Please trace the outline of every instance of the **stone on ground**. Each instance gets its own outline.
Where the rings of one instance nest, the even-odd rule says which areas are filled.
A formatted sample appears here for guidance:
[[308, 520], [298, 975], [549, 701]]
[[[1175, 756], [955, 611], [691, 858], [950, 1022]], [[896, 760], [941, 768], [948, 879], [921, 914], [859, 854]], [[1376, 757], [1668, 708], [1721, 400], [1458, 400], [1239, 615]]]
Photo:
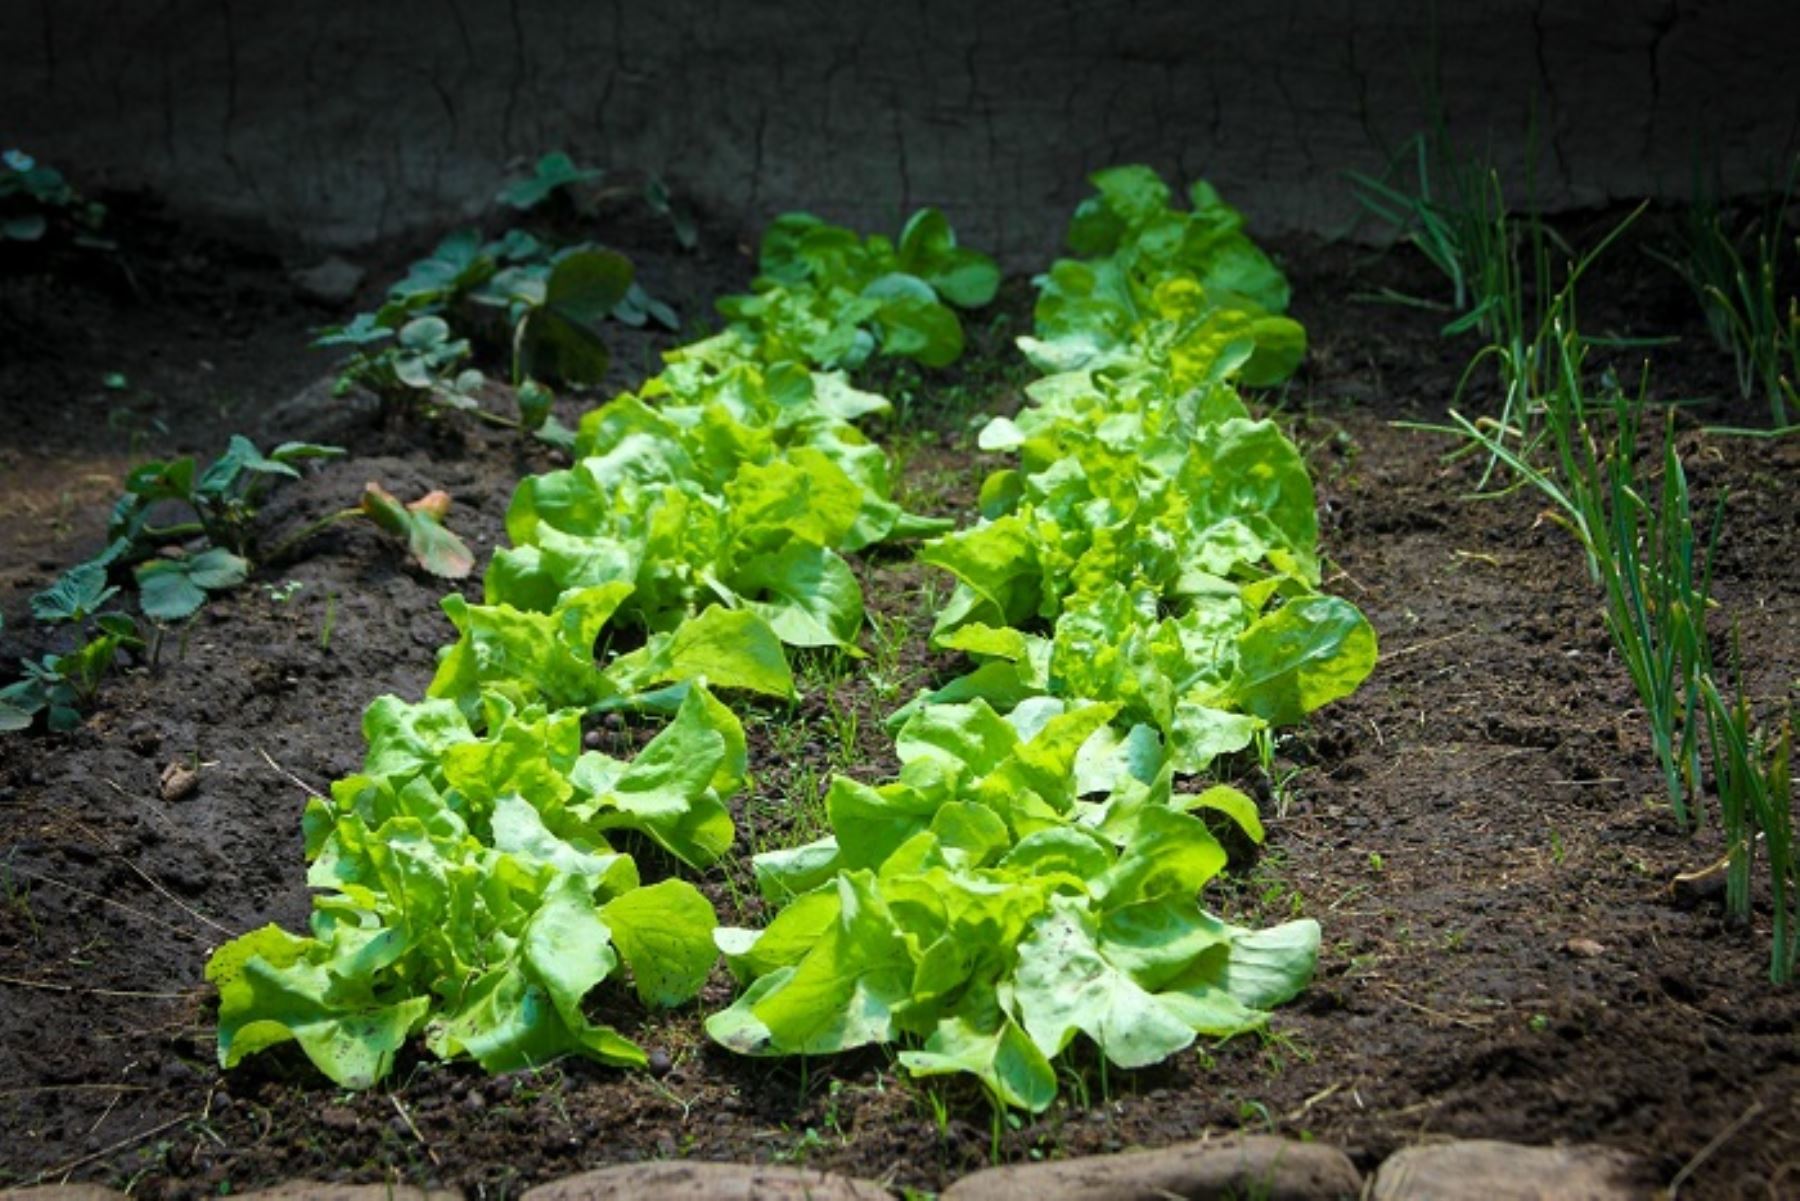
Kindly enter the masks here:
[[803, 1168], [748, 1164], [733, 1164], [686, 1161], [661, 1161], [606, 1167], [534, 1187], [523, 1194], [521, 1201], [635, 1201], [639, 1198], [690, 1198], [696, 1201], [892, 1201], [892, 1194], [880, 1185]]
[[1596, 1145], [1557, 1147], [1526, 1146], [1491, 1140], [1469, 1140], [1406, 1148], [1391, 1155], [1375, 1173], [1373, 1201], [1619, 1201], [1646, 1195], [1652, 1183], [1643, 1176], [1644, 1164], [1634, 1156], [1618, 1149]]
[[1253, 1197], [1276, 1201], [1334, 1201], [1359, 1197], [1362, 1178], [1345, 1155], [1336, 1148], [1266, 1136], [1247, 1136], [1191, 1142], [1160, 1149], [983, 1170], [957, 1181], [943, 1195], [942, 1201], [1078, 1201], [1221, 1201]]

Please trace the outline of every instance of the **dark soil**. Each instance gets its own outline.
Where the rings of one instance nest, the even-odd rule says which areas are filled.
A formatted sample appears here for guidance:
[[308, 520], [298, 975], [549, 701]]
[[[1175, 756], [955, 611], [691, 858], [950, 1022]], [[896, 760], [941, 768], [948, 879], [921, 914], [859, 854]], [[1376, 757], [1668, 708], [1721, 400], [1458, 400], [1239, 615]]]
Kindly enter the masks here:
[[[1574, 545], [1531, 494], [1471, 503], [1477, 464], [1441, 462], [1447, 441], [1393, 426], [1394, 419], [1441, 420], [1471, 345], [1438, 336], [1441, 315], [1351, 299], [1379, 288], [1441, 292], [1418, 261], [1314, 243], [1279, 244], [1313, 348], [1301, 377], [1272, 402], [1313, 459], [1334, 588], [1362, 606], [1383, 637], [1383, 662], [1360, 692], [1286, 738], [1271, 778], [1244, 764], [1238, 781], [1263, 797], [1270, 842], [1211, 901], [1242, 921], [1314, 915], [1326, 930], [1317, 980], [1262, 1039], [1235, 1039], [1131, 1075], [1077, 1062], [1057, 1109], [995, 1130], [976, 1091], [912, 1086], [884, 1053], [805, 1063], [740, 1060], [705, 1041], [696, 1012], [644, 1021], [622, 994], [602, 998], [610, 1016], [653, 1050], [653, 1071], [625, 1074], [576, 1061], [502, 1078], [412, 1055], [380, 1090], [343, 1094], [292, 1052], [267, 1053], [226, 1076], [215, 1068], [207, 952], [230, 935], [272, 920], [298, 929], [308, 914], [298, 818], [306, 793], [359, 766], [359, 712], [378, 693], [418, 696], [451, 629], [436, 605], [443, 591], [373, 531], [346, 527], [221, 600], [104, 688], [97, 711], [77, 733], [0, 738], [0, 1181], [97, 1180], [164, 1197], [238, 1192], [281, 1177], [445, 1182], [486, 1197], [597, 1164], [660, 1157], [797, 1161], [928, 1190], [991, 1161], [1082, 1155], [1248, 1127], [1341, 1143], [1365, 1170], [1400, 1145], [1447, 1136], [1609, 1143], [1641, 1154], [1664, 1183], [1700, 1156], [1684, 1196], [1777, 1196], [1800, 1190], [1800, 993], [1767, 985], [1768, 898], [1748, 930], [1727, 925], [1717, 893], [1674, 892], [1672, 879], [1721, 855], [1717, 829], [1682, 835], [1661, 798], [1643, 721]], [[260, 430], [260, 417], [330, 366], [304, 345], [309, 327], [342, 317], [296, 299], [279, 259], [207, 240], [151, 215], [123, 232], [137, 285], [60, 262], [0, 283], [8, 356], [0, 371], [0, 601], [4, 664], [55, 646], [25, 619], [24, 598], [97, 544], [123, 467], [150, 452], [216, 452], [231, 429]], [[817, 832], [832, 771], [879, 779], [895, 767], [880, 718], [955, 662], [922, 649], [946, 583], [897, 551], [860, 565], [869, 602], [893, 648], [852, 666], [817, 657], [800, 662], [807, 699], [790, 712], [748, 709], [755, 785], [737, 802], [742, 856], [703, 882], [728, 921], [756, 921], [747, 855]], [[1791, 703], [1800, 671], [1800, 577], [1794, 553], [1800, 444], [1704, 435], [1683, 434], [1684, 462], [1706, 497], [1728, 492], [1713, 628], [1739, 626], [1749, 690], [1765, 710]], [[514, 480], [551, 463], [547, 452], [457, 426], [377, 425], [324, 412], [354, 455], [277, 494], [266, 519], [273, 532], [352, 501], [367, 478], [404, 493], [444, 486], [457, 498], [451, 521], [479, 551], [494, 545]], [[974, 356], [953, 374], [883, 373], [907, 420], [877, 434], [904, 459], [909, 504], [968, 519], [985, 462], [969, 448], [968, 418], [1016, 405], [1024, 371], [1006, 341], [1029, 321], [1029, 289], [1011, 283], [995, 318], [974, 321]], [[1754, 425], [1767, 414], [1737, 399], [1729, 363], [1708, 345], [1684, 288], [1630, 242], [1614, 250], [1583, 296], [1588, 328], [1682, 338], [1653, 352], [1657, 396], [1708, 399], [1682, 418]], [[749, 273], [735, 247], [682, 256], [662, 230], [641, 222], [619, 238], [647, 280], [691, 315]], [[619, 383], [643, 372], [667, 337], [619, 330]], [[164, 802], [158, 776], [172, 762], [199, 770], [194, 794]], [[416, 247], [398, 247], [371, 272], [376, 288]], [[615, 725], [597, 737], [640, 740], [651, 731]], [[130, 381], [124, 396], [100, 382], [112, 370]], [[729, 997], [721, 972], [703, 1003]]]

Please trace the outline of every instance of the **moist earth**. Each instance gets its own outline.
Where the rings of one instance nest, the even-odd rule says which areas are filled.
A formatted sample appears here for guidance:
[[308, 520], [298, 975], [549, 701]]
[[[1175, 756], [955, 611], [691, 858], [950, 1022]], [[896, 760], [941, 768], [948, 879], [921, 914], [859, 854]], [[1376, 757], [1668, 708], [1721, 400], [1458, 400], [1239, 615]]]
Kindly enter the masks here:
[[[382, 1088], [346, 1094], [288, 1047], [219, 1072], [205, 957], [226, 938], [269, 921], [300, 929], [308, 915], [299, 816], [308, 794], [360, 766], [359, 713], [379, 693], [418, 698], [452, 632], [437, 603], [445, 591], [372, 529], [336, 528], [167, 634], [154, 655], [107, 681], [94, 714], [74, 733], [0, 736], [0, 1182], [97, 1180], [155, 1198], [238, 1192], [281, 1178], [441, 1183], [492, 1196], [601, 1164], [672, 1157], [801, 1163], [927, 1191], [992, 1162], [1079, 1156], [1242, 1129], [1337, 1143], [1367, 1172], [1395, 1148], [1448, 1136], [1601, 1143], [1644, 1155], [1664, 1181], [1693, 1164], [1684, 1196], [1774, 1196], [1800, 1187], [1800, 993], [1766, 983], [1770, 904], [1760, 883], [1750, 928], [1728, 924], [1717, 889], [1673, 884], [1724, 853], [1715, 825], [1684, 835], [1663, 802], [1644, 723], [1577, 547], [1533, 492], [1471, 501], [1481, 463], [1444, 459], [1450, 440], [1396, 423], [1442, 423], [1474, 346], [1439, 334], [1447, 315], [1369, 299], [1383, 290], [1438, 297], [1445, 289], [1416, 256], [1313, 241], [1275, 242], [1313, 346], [1297, 379], [1256, 402], [1288, 427], [1313, 463], [1330, 587], [1361, 606], [1382, 637], [1381, 664], [1360, 691], [1285, 737], [1273, 762], [1222, 765], [1262, 802], [1270, 837], [1209, 900], [1239, 922], [1314, 916], [1325, 929], [1316, 980], [1261, 1036], [1208, 1045], [1132, 1074], [1077, 1055], [1064, 1072], [1063, 1100], [1045, 1116], [995, 1119], [974, 1086], [910, 1083], [886, 1051], [806, 1061], [745, 1060], [707, 1042], [699, 1015], [730, 999], [722, 970], [694, 1010], [645, 1019], [624, 991], [603, 985], [595, 1006], [651, 1050], [651, 1070], [625, 1073], [574, 1060], [498, 1078], [409, 1051]], [[348, 316], [302, 299], [281, 256], [175, 222], [142, 202], [121, 205], [120, 255], [0, 273], [0, 406], [0, 664], [58, 648], [27, 616], [25, 599], [98, 545], [125, 468], [151, 454], [218, 452], [228, 433], [329, 435], [352, 452], [274, 494], [262, 519], [271, 536], [354, 500], [371, 478], [405, 496], [442, 486], [456, 499], [449, 521], [479, 553], [496, 546], [515, 480], [556, 463], [551, 451], [455, 422], [386, 421], [313, 387], [332, 361], [306, 347], [310, 329]], [[1603, 260], [1583, 288], [1583, 328], [1613, 336], [1675, 336], [1676, 344], [1608, 352], [1622, 374], [1652, 358], [1651, 396], [1678, 402], [1682, 458], [1703, 503], [1725, 498], [1711, 626], [1723, 654], [1735, 630], [1750, 698], [1766, 714], [1793, 704], [1800, 655], [1795, 493], [1800, 442], [1714, 434], [1701, 427], [1768, 425], [1759, 401], [1744, 401], [1681, 283], [1645, 253], [1663, 228], [1653, 213]], [[802, 656], [803, 701], [790, 708], [742, 699], [755, 782], [734, 804], [741, 850], [701, 882], [727, 922], [760, 922], [748, 854], [816, 834], [831, 772], [879, 780], [896, 768], [881, 718], [917, 689], [957, 672], [957, 659], [924, 649], [947, 583], [895, 548], [858, 564], [874, 623], [860, 664]], [[1029, 327], [1030, 286], [1011, 280], [993, 312], [970, 318], [971, 353], [952, 371], [875, 370], [898, 415], [873, 433], [902, 461], [905, 503], [969, 522], [988, 459], [972, 447], [978, 415], [1016, 409], [1028, 372], [1009, 340]], [[710, 226], [692, 254], [654, 223], [619, 219], [608, 237], [697, 331], [752, 272], [747, 252]], [[564, 419], [649, 372], [674, 336], [616, 327], [610, 388], [564, 400]], [[591, 745], [622, 751], [655, 731], [617, 718], [588, 732]], [[422, 246], [371, 253], [365, 302]], [[159, 777], [171, 762], [199, 773], [190, 795], [164, 801]], [[1489, 412], [1493, 389], [1478, 372], [1460, 406]], [[1617, 213], [1564, 228], [1589, 245]], [[651, 879], [673, 869], [649, 847], [634, 846]]]

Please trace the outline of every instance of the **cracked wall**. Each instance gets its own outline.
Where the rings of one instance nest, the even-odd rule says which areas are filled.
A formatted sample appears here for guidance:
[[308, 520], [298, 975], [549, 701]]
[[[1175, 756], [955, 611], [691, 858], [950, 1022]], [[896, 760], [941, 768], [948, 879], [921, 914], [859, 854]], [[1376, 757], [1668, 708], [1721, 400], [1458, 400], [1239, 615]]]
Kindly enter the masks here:
[[583, 161], [657, 171], [682, 193], [752, 228], [783, 208], [803, 207], [866, 227], [892, 227], [915, 205], [940, 204], [967, 238], [1019, 264], [1043, 261], [1090, 169], [1140, 159], [1187, 178], [1204, 172], [1265, 231], [1339, 232], [1355, 214], [1341, 171], [1373, 168], [1426, 119], [1420, 95], [1434, 58], [1451, 127], [1520, 180], [1529, 144], [1540, 146], [1535, 194], [1549, 208], [1651, 194], [1686, 195], [1697, 156], [1717, 164], [1730, 191], [1756, 191], [1796, 144], [1797, 0], [1437, 0], [1437, 55], [1431, 54], [1429, 0], [1269, 0], [1231, 5], [1183, 0], [1098, 4], [1067, 0], [830, 0], [632, 4], [617, 0], [403, 0], [275, 5], [237, 0], [5, 0], [0, 3], [0, 142], [22, 146], [90, 182], [157, 189], [178, 209], [248, 219], [317, 245], [347, 246], [480, 211], [513, 161], [562, 147]]

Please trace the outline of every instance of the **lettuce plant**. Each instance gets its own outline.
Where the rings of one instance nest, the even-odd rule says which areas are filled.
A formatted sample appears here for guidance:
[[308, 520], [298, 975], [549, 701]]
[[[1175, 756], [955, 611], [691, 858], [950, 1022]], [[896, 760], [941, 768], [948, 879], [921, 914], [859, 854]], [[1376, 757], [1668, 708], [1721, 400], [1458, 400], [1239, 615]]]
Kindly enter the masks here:
[[[636, 863], [606, 842], [611, 831], [631, 830], [689, 869], [714, 864], [734, 839], [726, 803], [746, 774], [743, 728], [714, 688], [792, 699], [796, 693], [784, 646], [839, 645], [851, 650], [862, 619], [862, 594], [841, 552], [946, 528], [906, 513], [891, 498], [888, 460], [852, 423], [889, 407], [839, 376], [765, 354], [739, 340], [714, 340], [686, 348], [639, 390], [588, 413], [571, 439], [572, 467], [522, 480], [506, 518], [512, 546], [494, 555], [479, 605], [452, 594], [443, 603], [459, 637], [444, 653], [422, 703], [380, 698], [365, 713], [366, 767], [308, 806], [305, 825], [315, 908], [308, 936], [266, 926], [216, 951], [207, 970], [220, 992], [219, 1059], [228, 1067], [265, 1048], [293, 1040], [322, 1072], [345, 1087], [368, 1087], [388, 1073], [400, 1044], [416, 1033], [441, 1058], [469, 1057], [496, 1072], [574, 1052], [619, 1065], [642, 1064], [642, 1050], [590, 1016], [591, 992], [623, 966], [646, 1007], [677, 1005], [693, 998], [716, 962], [713, 910], [691, 885], [675, 878], [642, 888]], [[499, 271], [476, 283], [504, 301], [520, 338], [556, 347], [560, 322], [591, 326], [630, 275], [605, 262], [564, 289], [557, 276], [580, 258], [557, 259], [545, 277]], [[617, 707], [670, 715], [666, 727], [630, 762], [582, 750], [582, 716]], [[384, 524], [431, 513], [380, 494], [364, 504]], [[453, 247], [418, 282], [473, 280]], [[385, 341], [379, 316], [339, 331], [349, 345]], [[955, 266], [954, 248], [925, 237], [920, 260]]]
[[1118, 704], [1123, 719], [1156, 731], [1179, 771], [1202, 772], [1218, 754], [1240, 750], [1270, 724], [1289, 723], [1355, 689], [1377, 654], [1373, 630], [1348, 602], [1316, 593], [1320, 577], [1313, 489], [1299, 452], [1270, 422], [1252, 420], [1233, 383], [1276, 381], [1294, 368], [1305, 338], [1296, 324], [1261, 307], [1287, 302], [1287, 283], [1241, 233], [1241, 219], [1203, 182], [1191, 188], [1192, 211], [1169, 208], [1170, 190], [1148, 168], [1124, 167], [1095, 174], [1098, 193], [1076, 211], [1069, 244], [1108, 257], [1060, 263], [1039, 280], [1038, 335], [1019, 340], [1028, 357], [1052, 373], [1026, 388], [1032, 405], [1017, 416], [992, 420], [979, 437], [983, 450], [1017, 452], [1021, 465], [993, 473], [981, 489], [984, 523], [926, 544], [920, 558], [955, 575], [958, 587], [938, 619], [934, 641], [975, 658], [976, 669], [901, 711], [898, 722], [922, 705], [982, 698], [1004, 707], [1038, 695]]
[[834, 835], [816, 844], [756, 857], [758, 882], [770, 901], [787, 901], [779, 916], [761, 931], [721, 928], [716, 941], [746, 988], [734, 1005], [708, 1020], [708, 1033], [731, 1049], [754, 1055], [830, 1053], [876, 1043], [907, 1042], [899, 1060], [916, 1075], [971, 1073], [1005, 1104], [1041, 1112], [1058, 1092], [1053, 1059], [1084, 1034], [1118, 1067], [1147, 1067], [1190, 1045], [1198, 1035], [1226, 1037], [1263, 1026], [1269, 1009], [1297, 993], [1310, 978], [1318, 939], [1317, 923], [1303, 920], [1261, 932], [1231, 926], [1202, 912], [1196, 894], [1225, 866], [1226, 854], [1195, 810], [1215, 810], [1262, 838], [1253, 803], [1230, 789], [1176, 797], [1171, 765], [1124, 755], [1083, 755], [1117, 712], [1116, 706], [1039, 699], [1001, 716], [983, 701], [929, 706], [914, 714], [897, 735], [900, 778], [876, 788], [839, 776], [827, 796]]
[[219, 1052], [227, 1068], [255, 1052], [293, 1040], [321, 1072], [343, 1087], [366, 1088], [385, 1076], [406, 1037], [423, 1032], [427, 1048], [443, 1059], [470, 1057], [492, 1072], [531, 1067], [571, 1052], [621, 1066], [645, 1063], [642, 1048], [587, 1014], [584, 1004], [597, 985], [624, 970], [645, 1005], [664, 1008], [693, 999], [713, 965], [714, 909], [692, 885], [674, 878], [641, 888], [637, 864], [606, 841], [608, 830], [636, 829], [699, 864], [711, 862], [732, 840], [722, 799], [743, 782], [745, 741], [736, 717], [698, 686], [666, 729], [629, 763], [581, 749], [580, 713], [486, 699], [478, 736], [457, 704], [436, 698], [412, 706], [388, 696], [371, 704], [363, 722], [369, 748], [363, 770], [309, 803], [304, 820], [310, 885], [318, 891], [307, 937], [268, 926], [236, 938], [213, 954], [206, 973], [220, 991]]
[[927, 366], [945, 366], [961, 355], [964, 339], [955, 308], [978, 308], [993, 300], [1000, 272], [989, 257], [958, 245], [943, 214], [927, 207], [912, 216], [897, 243], [879, 235], [864, 238], [805, 213], [788, 213], [771, 224], [761, 243], [760, 274], [752, 281], [752, 294], [723, 298], [717, 308], [732, 324], [718, 339], [764, 362], [795, 360], [826, 369], [854, 369], [876, 354], [911, 358]]
[[1043, 1111], [1058, 1092], [1053, 1060], [1082, 1035], [1118, 1067], [1147, 1067], [1205, 1036], [1226, 1037], [1256, 1028], [1310, 979], [1320, 931], [1310, 920], [1253, 932], [1206, 914], [1198, 895], [1227, 859], [1200, 812], [1263, 838], [1254, 804], [1229, 787], [1190, 793], [1175, 786], [1275, 724], [1289, 723], [1353, 690], [1373, 667], [1377, 641], [1366, 619], [1344, 600], [1321, 594], [1313, 491], [1299, 453], [1269, 422], [1252, 420], [1232, 383], [1274, 383], [1293, 370], [1305, 341], [1298, 325], [1280, 316], [1288, 286], [1209, 187], [1194, 186], [1191, 211], [1170, 208], [1168, 187], [1144, 167], [1100, 172], [1070, 231], [1070, 244], [1092, 258], [1060, 262], [1041, 280], [1036, 334], [1020, 347], [1048, 375], [1028, 390], [1035, 407], [983, 430], [982, 449], [1018, 452], [1019, 466], [994, 473], [980, 491], [984, 522], [925, 543], [919, 558], [957, 578], [932, 640], [975, 661], [971, 672], [915, 699], [893, 717], [901, 776], [878, 787], [837, 777], [826, 799], [833, 834], [808, 846], [760, 854], [753, 863], [765, 898], [784, 907], [763, 931], [721, 929], [717, 942], [745, 988], [735, 1004], [707, 1022], [715, 1041], [749, 1055], [814, 1054], [890, 1042], [915, 1075], [972, 1074], [998, 1104]]
[[906, 514], [891, 498], [886, 456], [857, 430], [850, 419], [888, 410], [885, 399], [853, 388], [841, 375], [813, 373], [797, 365], [714, 364], [682, 358], [635, 395], [622, 396], [584, 416], [574, 443], [574, 466], [523, 480], [508, 511], [507, 528], [513, 547], [497, 552], [487, 577], [487, 600], [544, 612], [569, 591], [622, 581], [634, 585], [624, 616], [650, 632], [667, 631], [709, 605], [720, 604], [755, 616], [788, 646], [840, 646], [853, 651], [863, 612], [860, 590], [841, 554], [884, 540], [941, 531], [945, 525]]
[[[568, 1052], [629, 1065], [642, 1054], [592, 1015], [590, 991], [624, 964], [648, 1006], [690, 999], [721, 951], [745, 990], [706, 1026], [720, 1044], [750, 1055], [814, 1054], [894, 1042], [915, 1074], [973, 1074], [1001, 1104], [1044, 1110], [1058, 1090], [1053, 1060], [1081, 1036], [1124, 1067], [1151, 1065], [1195, 1041], [1257, 1028], [1310, 978], [1319, 932], [1309, 920], [1253, 932], [1206, 914], [1199, 894], [1226, 862], [1209, 820], [1262, 839], [1256, 807], [1234, 789], [1179, 787], [1218, 754], [1351, 690], [1373, 664], [1374, 636], [1354, 607], [1321, 593], [1311, 488], [1295, 449], [1236, 398], [1233, 381], [1271, 382], [1293, 367], [1304, 337], [1278, 314], [1286, 285], [1208, 191], [1179, 213], [1136, 172], [1121, 173], [1077, 221], [1095, 286], [1044, 300], [1038, 334], [1055, 372], [1033, 391], [1038, 407], [985, 433], [988, 448], [1020, 454], [982, 488], [983, 525], [950, 534], [893, 502], [887, 459], [853, 424], [888, 407], [834, 371], [882, 352], [941, 362], [961, 347], [953, 306], [990, 298], [998, 276], [929, 210], [910, 222], [898, 245], [793, 216], [770, 229], [753, 294], [724, 304], [730, 328], [675, 352], [658, 377], [586, 415], [571, 440], [572, 466], [521, 481], [479, 603], [445, 600], [458, 634], [419, 705], [383, 698], [365, 716], [369, 762], [306, 814], [316, 908], [310, 938], [259, 930], [217, 952], [223, 1063], [289, 1039], [341, 1084], [379, 1080], [408, 1035], [497, 1071]], [[897, 720], [898, 778], [879, 785], [835, 778], [828, 797], [831, 837], [756, 857], [757, 887], [781, 911], [764, 930], [721, 928], [687, 884], [640, 886], [636, 867], [604, 841], [608, 830], [633, 829], [688, 869], [716, 862], [733, 840], [727, 800], [745, 778], [743, 731], [713, 689], [793, 697], [785, 645], [854, 647], [862, 599], [843, 556], [886, 540], [936, 535], [922, 556], [959, 580], [933, 637], [977, 661], [969, 676], [915, 700]], [[582, 715], [618, 707], [670, 715], [666, 728], [631, 762], [580, 750]]]

